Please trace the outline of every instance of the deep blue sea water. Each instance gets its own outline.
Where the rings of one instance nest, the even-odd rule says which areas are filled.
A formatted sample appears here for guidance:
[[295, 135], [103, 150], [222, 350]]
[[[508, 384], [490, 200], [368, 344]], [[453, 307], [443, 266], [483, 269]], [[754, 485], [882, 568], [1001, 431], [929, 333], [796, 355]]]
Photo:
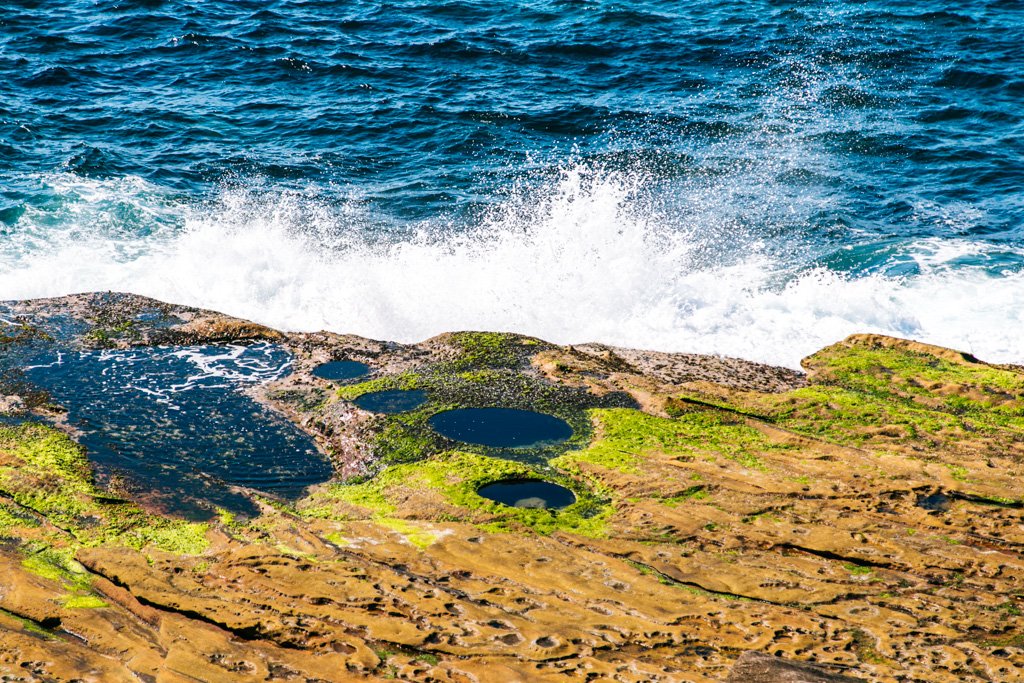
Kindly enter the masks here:
[[1024, 362], [1024, 2], [700, 2], [568, 0], [364, 2], [360, 1], [7, 0], [0, 9], [0, 300], [112, 288], [213, 308], [285, 328], [334, 330], [410, 342], [454, 328], [517, 330], [561, 342], [600, 341], [667, 350], [714, 352], [794, 365], [801, 357], [854, 331], [876, 331], [956, 346], [996, 361]]

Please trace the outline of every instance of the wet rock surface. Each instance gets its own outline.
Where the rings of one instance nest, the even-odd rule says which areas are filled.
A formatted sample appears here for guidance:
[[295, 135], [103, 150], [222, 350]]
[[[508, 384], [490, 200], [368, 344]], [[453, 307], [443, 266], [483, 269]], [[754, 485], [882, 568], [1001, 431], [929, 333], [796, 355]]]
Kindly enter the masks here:
[[[873, 335], [854, 336], [806, 358], [806, 375], [731, 359], [631, 351], [595, 345], [561, 347], [518, 335], [454, 332], [411, 346], [331, 334], [285, 334], [224, 316], [126, 295], [100, 294], [0, 304], [0, 353], [7, 369], [0, 381], [6, 416], [0, 426], [0, 671], [11, 680], [52, 681], [186, 680], [645, 681], [1009, 681], [1024, 678], [1024, 535], [1021, 484], [1024, 455], [1024, 375], [1018, 367], [988, 365], [960, 352]], [[138, 344], [276, 343], [293, 355], [293, 372], [245, 393], [304, 429], [331, 461], [335, 477], [294, 502], [244, 489], [258, 515], [193, 522], [154, 512], [131, 492], [100, 485], [58, 402], [16, 370], [18, 354], [47, 337], [71, 349], [130, 348]], [[430, 418], [448, 409], [497, 407], [535, 410], [563, 419], [574, 432], [566, 442], [520, 450], [456, 444], [430, 430]], [[488, 482], [542, 478], [571, 490], [576, 501], [559, 510], [508, 507], [477, 495]], [[352, 402], [364, 393], [422, 389], [428, 402], [401, 414], [371, 414]], [[311, 375], [317, 365], [343, 357], [374, 368], [368, 378], [341, 385]]]

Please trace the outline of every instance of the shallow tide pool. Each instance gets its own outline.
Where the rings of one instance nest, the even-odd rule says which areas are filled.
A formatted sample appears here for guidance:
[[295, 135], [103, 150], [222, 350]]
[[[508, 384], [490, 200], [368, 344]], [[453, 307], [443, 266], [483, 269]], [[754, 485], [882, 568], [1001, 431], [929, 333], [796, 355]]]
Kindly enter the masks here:
[[522, 508], [551, 509], [563, 508], [575, 503], [576, 498], [572, 491], [562, 486], [547, 481], [518, 479], [501, 481], [482, 486], [477, 492], [480, 496], [509, 506]]
[[128, 350], [75, 351], [45, 350], [23, 368], [26, 379], [50, 393], [54, 400], [67, 408], [69, 424], [77, 430], [102, 484], [118, 478], [137, 499], [192, 519], [208, 518], [218, 507], [238, 514], [255, 514], [255, 506], [231, 486], [243, 486], [286, 498], [297, 498], [307, 486], [328, 480], [333, 470], [307, 434], [243, 393], [246, 388], [284, 376], [291, 368], [291, 356], [278, 346], [263, 343], [250, 345], [137, 348]]
[[506, 408], [465, 408], [441, 412], [430, 418], [429, 423], [441, 435], [457, 441], [498, 448], [520, 448], [535, 447], [563, 442], [573, 435], [572, 429], [565, 421], [553, 416], [532, 411]]

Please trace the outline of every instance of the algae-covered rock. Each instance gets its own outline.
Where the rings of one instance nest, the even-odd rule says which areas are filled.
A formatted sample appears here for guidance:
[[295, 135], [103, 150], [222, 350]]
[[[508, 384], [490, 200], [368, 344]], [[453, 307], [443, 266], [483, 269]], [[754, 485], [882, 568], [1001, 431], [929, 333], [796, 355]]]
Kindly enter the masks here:
[[[5, 318], [52, 336], [51, 320], [83, 321], [65, 343], [95, 345], [94, 322], [144, 317], [120, 343], [274, 340], [292, 352], [294, 372], [255, 391], [256, 397], [316, 436], [337, 475], [293, 503], [249, 492], [262, 512], [250, 518], [223, 513], [202, 524], [147, 512], [143, 495], [101, 489], [91, 471], [87, 453], [56, 428], [27, 423], [0, 427], [0, 672], [24, 680], [758, 681], [1010, 681], [1024, 678], [1024, 529], [1023, 525], [1024, 373], [1017, 367], [991, 365], [956, 351], [873, 335], [854, 336], [806, 358], [807, 375], [738, 360], [626, 350], [596, 345], [562, 347], [515, 334], [452, 333], [410, 346], [337, 335], [265, 332], [242, 321], [134, 297], [96, 296], [11, 304]], [[556, 416], [573, 427], [570, 440], [523, 448], [490, 448], [450, 441], [430, 429], [430, 418], [446, 409], [500, 407], [534, 410]], [[512, 508], [477, 495], [481, 484], [510, 479], [546, 479], [572, 490], [576, 502], [561, 509]], [[427, 402], [396, 414], [367, 413], [352, 402], [362, 394], [391, 389], [424, 390]], [[318, 379], [309, 371], [330, 359], [366, 362], [372, 374], [349, 383]], [[29, 335], [0, 346], [9, 359], [41, 337]]]

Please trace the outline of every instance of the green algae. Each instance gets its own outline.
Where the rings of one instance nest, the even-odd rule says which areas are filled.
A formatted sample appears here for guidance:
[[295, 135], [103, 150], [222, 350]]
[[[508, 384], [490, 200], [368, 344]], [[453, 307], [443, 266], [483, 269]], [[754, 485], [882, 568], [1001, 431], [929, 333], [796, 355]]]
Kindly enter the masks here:
[[[331, 485], [310, 496], [299, 510], [300, 515], [313, 518], [339, 519], [330, 502], [335, 500], [365, 508], [367, 516], [387, 526], [393, 524], [406, 491], [428, 489], [438, 493], [457, 511], [446, 515], [446, 521], [468, 521], [480, 524], [483, 529], [493, 531], [531, 530], [545, 534], [563, 530], [587, 536], [600, 536], [606, 534], [605, 525], [613, 509], [607, 502], [569, 478], [521, 463], [462, 451], [448, 451], [424, 461], [390, 466], [366, 482]], [[577, 498], [576, 503], [558, 510], [516, 508], [502, 505], [479, 496], [476, 492], [480, 486], [494, 481], [518, 478], [533, 478], [551, 480], [572, 489]], [[482, 513], [487, 521], [478, 522]]]
[[209, 529], [209, 524], [170, 519], [154, 518], [147, 524], [138, 526], [121, 534], [118, 540], [126, 545], [139, 549], [153, 547], [169, 553], [188, 555], [200, 555], [208, 548], [209, 543], [206, 535]]
[[21, 510], [9, 508], [2, 502], [0, 502], [0, 536], [4, 536], [12, 534], [16, 529], [37, 528], [40, 526], [40, 522], [33, 517], [29, 516]]
[[0, 608], [0, 614], [14, 621], [20, 625], [24, 631], [42, 639], [49, 641], [57, 640], [58, 639], [54, 632], [42, 624], [31, 620], [23, 616], [2, 608]]
[[585, 449], [568, 453], [552, 461], [551, 465], [573, 472], [580, 472], [580, 465], [585, 463], [628, 473], [638, 472], [644, 458], [655, 453], [663, 453], [681, 460], [690, 460], [698, 458], [713, 459], [719, 455], [738, 462], [745, 467], [762, 470], [768, 469], [756, 453], [786, 447], [771, 443], [762, 433], [729, 414], [715, 411], [696, 411], [684, 413], [674, 418], [663, 418], [627, 408], [591, 410], [590, 414], [597, 425], [597, 439]]
[[[777, 394], [733, 392], [724, 400], [717, 398], [724, 409], [735, 411], [800, 434], [841, 445], [859, 448], [867, 445], [899, 447], [901, 451], [927, 460], [929, 451], [985, 450], [998, 455], [1001, 445], [1020, 441], [1024, 432], [1024, 374], [1011, 369], [987, 365], [939, 348], [927, 353], [928, 347], [892, 339], [885, 345], [856, 339], [829, 347], [808, 358], [804, 364], [813, 371], [812, 385]], [[962, 468], [952, 471], [956, 479], [967, 473]]]
[[508, 457], [538, 465], [571, 449], [585, 445], [590, 438], [591, 428], [586, 409], [596, 406], [622, 404], [623, 396], [596, 397], [578, 388], [555, 385], [508, 368], [489, 368], [453, 371], [444, 365], [427, 372], [385, 377], [344, 388], [346, 399], [354, 399], [366, 393], [390, 389], [416, 388], [427, 392], [428, 401], [418, 408], [398, 414], [377, 417], [371, 443], [374, 461], [383, 466], [415, 462], [452, 448], [454, 444], [434, 431], [429, 424], [430, 418], [439, 413], [458, 408], [479, 408], [498, 407], [530, 410], [549, 414], [567, 421], [574, 434], [565, 442], [520, 449], [494, 449], [472, 444], [458, 444], [459, 449], [483, 455], [499, 450]]
[[91, 468], [83, 448], [62, 433], [37, 423], [26, 422], [19, 425], [8, 427], [0, 427], [0, 448], [9, 452], [24, 461], [26, 466], [55, 474], [70, 481], [84, 481], [90, 476]]
[[[1024, 376], [1020, 372], [978, 362], [961, 353], [959, 362], [954, 362], [933, 353], [905, 348], [882, 346], [862, 342], [833, 345], [808, 357], [803, 364], [809, 367], [826, 369], [824, 380], [866, 393], [901, 394], [928, 394], [934, 385], [952, 384], [962, 387], [977, 387], [989, 393], [1001, 392], [1020, 397], [1024, 388]], [[947, 356], [957, 352], [946, 351]]]
[[933, 411], [890, 397], [882, 398], [836, 386], [810, 386], [777, 395], [763, 395], [754, 399], [756, 407], [763, 411], [767, 420], [783, 428], [843, 445], [858, 447], [875, 438], [882, 437], [894, 443], [904, 443], [925, 439], [939, 440], [977, 428], [955, 416]]
[[[843, 347], [830, 356], [822, 351], [811, 359], [816, 363], [830, 362], [840, 369], [828, 376], [830, 384], [809, 386], [781, 394], [760, 394], [734, 405], [688, 407], [682, 403], [667, 419], [624, 407], [592, 407], [593, 397], [570, 396], [571, 390], [524, 375], [515, 368], [537, 342], [501, 333], [456, 333], [450, 339], [461, 352], [455, 364], [379, 378], [337, 389], [338, 397], [350, 399], [372, 391], [419, 388], [427, 390], [432, 400], [416, 411], [382, 419], [373, 440], [374, 456], [384, 468], [370, 480], [329, 487], [331, 498], [368, 510], [382, 520], [394, 516], [397, 500], [393, 493], [402, 486], [422, 486], [441, 491], [452, 504], [471, 509], [482, 509], [475, 488], [484, 482], [518, 476], [551, 476], [540, 458], [515, 463], [485, 456], [487, 449], [462, 446], [454, 460], [446, 442], [430, 429], [427, 420], [436, 413], [456, 407], [500, 405], [546, 411], [572, 421], [575, 442], [549, 455], [548, 464], [580, 478], [584, 463], [625, 472], [638, 472], [645, 457], [658, 453], [682, 460], [727, 458], [748, 469], [767, 471], [764, 454], [795, 447], [774, 442], [749, 423], [753, 414], [788, 430], [855, 446], [880, 436], [890, 441], [944, 440], [963, 433], [993, 429], [985, 423], [975, 424], [953, 410], [943, 411], [914, 401], [866, 377], [881, 374], [887, 377], [926, 367], [956, 370], [961, 381], [976, 370], [914, 352]], [[1005, 389], [1015, 388], [1019, 379], [1013, 372], [986, 368], [983, 383]], [[710, 495], [704, 487], [694, 487], [662, 501], [669, 506]], [[331, 505], [312, 502], [305, 507], [303, 515], [331, 517], [337, 514]], [[455, 472], [472, 456], [477, 469], [480, 462], [502, 462], [502, 466], [489, 465], [478, 478], [473, 472]], [[463, 488], [437, 477], [440, 463], [445, 474], [464, 484]], [[525, 522], [536, 529], [551, 525], [535, 518]], [[593, 490], [606, 498], [611, 495], [592, 480]], [[593, 420], [598, 438], [588, 444]], [[954, 478], [964, 469], [950, 466]], [[501, 519], [493, 527], [509, 527]], [[753, 413], [737, 412], [752, 407]]]
[[669, 507], [676, 507], [684, 502], [705, 500], [709, 498], [710, 494], [706, 487], [702, 485], [696, 485], [690, 487], [675, 495], [660, 498], [659, 502]]
[[96, 609], [108, 607], [108, 604], [103, 599], [96, 595], [71, 595], [62, 600], [62, 606], [68, 609]]
[[323, 535], [323, 538], [333, 544], [340, 547], [351, 545], [351, 541], [342, 535], [340, 532], [335, 531], [333, 532], [328, 532]]
[[82, 520], [95, 506], [89, 496], [100, 493], [92, 486], [90, 467], [83, 449], [64, 434], [39, 424], [24, 423], [13, 427], [0, 427], [0, 449], [12, 455], [18, 464], [0, 466], [0, 491], [21, 506], [33, 510], [57, 525], [65, 528], [78, 526]]
[[401, 374], [384, 376], [353, 384], [345, 385], [338, 387], [335, 393], [340, 399], [353, 400], [365, 394], [389, 390], [409, 390], [421, 388], [422, 379], [419, 374], [412, 372], [406, 372]]
[[633, 400], [622, 391], [599, 397], [582, 388], [550, 382], [521, 369], [543, 344], [538, 340], [513, 334], [481, 332], [462, 332], [449, 334], [446, 340], [456, 352], [454, 359], [394, 375], [385, 376], [338, 388], [335, 395], [339, 399], [352, 401], [370, 392], [417, 389], [426, 392], [428, 401], [414, 410], [375, 418], [370, 443], [374, 464], [378, 468], [421, 461], [453, 448], [456, 444], [437, 434], [428, 423], [434, 415], [452, 409], [497, 407], [528, 410], [549, 414], [566, 421], [574, 431], [572, 437], [565, 442], [518, 449], [494, 449], [472, 444], [457, 444], [458, 449], [482, 455], [500, 450], [506, 457], [539, 466], [569, 450], [587, 445], [591, 434], [591, 423], [586, 411], [591, 408], [634, 405]]
[[91, 584], [88, 574], [84, 567], [74, 560], [74, 550], [69, 548], [44, 547], [26, 556], [22, 561], [22, 567], [28, 571], [40, 577], [64, 583], [68, 588], [79, 590], [88, 589]]
[[83, 335], [84, 340], [99, 348], [106, 348], [114, 346], [121, 340], [134, 341], [139, 339], [139, 334], [134, 320], [129, 319], [116, 322], [111, 322], [104, 324], [99, 324]]
[[[378, 515], [385, 516], [393, 514], [396, 508], [383, 493], [384, 486], [371, 484], [378, 479], [374, 478], [362, 483], [331, 484], [306, 499], [306, 505], [299, 510], [301, 515], [308, 518], [340, 519], [330, 502], [337, 501], [361, 508]], [[378, 475], [378, 478], [389, 471], [385, 470]]]
[[[930, 410], [969, 416], [990, 425], [1024, 428], [1024, 376], [1021, 372], [979, 362], [966, 355], [936, 349], [935, 354], [911, 348], [883, 346], [861, 342], [835, 345], [822, 350], [806, 359], [805, 363], [816, 370], [818, 382], [837, 385], [858, 393], [889, 400], [895, 399], [924, 406]], [[939, 353], [956, 359], [943, 358]]]
[[452, 333], [450, 338], [454, 345], [459, 348], [460, 354], [453, 364], [456, 369], [489, 367], [515, 368], [522, 364], [524, 356], [534, 353], [536, 349], [530, 348], [538, 345], [539, 341], [507, 333], [479, 332]]
[[31, 573], [46, 579], [60, 583], [66, 592], [61, 601], [62, 606], [69, 609], [92, 608], [104, 608], [108, 604], [92, 591], [92, 578], [86, 569], [74, 559], [75, 548], [71, 547], [56, 548], [47, 546], [29, 553], [22, 561], [22, 567]]
[[[71, 538], [71, 544], [77, 547], [111, 544], [139, 549], [152, 547], [174, 553], [197, 554], [205, 550], [208, 525], [146, 514], [132, 503], [110, 497], [96, 487], [84, 449], [64, 433], [38, 423], [23, 423], [12, 427], [0, 427], [0, 450], [8, 454], [10, 464], [0, 466], [0, 495], [38, 514]], [[33, 525], [0, 508], [0, 530]]]
[[443, 443], [442, 438], [429, 427], [428, 420], [430, 416], [438, 412], [436, 404], [429, 407], [405, 413], [400, 416], [391, 416], [383, 421], [383, 425], [378, 431], [373, 440], [373, 450], [377, 460], [385, 464], [411, 463], [425, 458], [441, 449]]
[[43, 330], [39, 328], [23, 322], [15, 323], [4, 321], [0, 321], [0, 345], [9, 345], [24, 343], [37, 339], [52, 340], [51, 336]]
[[953, 478], [957, 481], [965, 483], [970, 483], [970, 480], [968, 476], [968, 471], [965, 467], [958, 465], [947, 463], [946, 466]]

